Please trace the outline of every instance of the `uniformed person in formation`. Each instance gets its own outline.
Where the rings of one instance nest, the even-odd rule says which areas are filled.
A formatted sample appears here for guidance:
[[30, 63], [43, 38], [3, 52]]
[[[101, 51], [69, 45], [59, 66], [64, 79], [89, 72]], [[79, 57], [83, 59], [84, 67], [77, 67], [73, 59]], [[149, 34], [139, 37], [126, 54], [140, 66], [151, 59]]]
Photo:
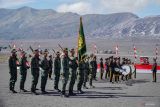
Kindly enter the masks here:
[[113, 60], [113, 67], [112, 65], [113, 69], [112, 67], [113, 78], [112, 79], [112, 83], [117, 82], [117, 77], [116, 79], [117, 75], [117, 72], [115, 70], [117, 58], [118, 57], [114, 57]]
[[77, 72], [78, 63], [78, 59], [74, 56], [75, 52], [74, 49], [71, 49], [70, 52], [71, 56], [70, 54], [70, 64], [69, 62], [70, 70], [70, 77], [69, 90], [69, 95], [72, 96], [76, 95], [77, 94], [73, 93], [73, 90], [76, 78]]
[[38, 83], [39, 75], [39, 70], [40, 64], [39, 63], [40, 59], [39, 56], [39, 52], [37, 48], [35, 51], [34, 49], [34, 55], [32, 59], [31, 60], [31, 71], [32, 79], [31, 92], [36, 95], [37, 95], [36, 91], [36, 87]]
[[68, 97], [68, 95], [66, 93], [66, 87], [69, 77], [69, 62], [70, 60], [68, 56], [68, 49], [66, 48], [62, 51], [64, 51], [64, 54], [62, 60], [62, 85], [61, 96], [64, 97]]
[[95, 55], [94, 54], [93, 62], [94, 68], [93, 75], [93, 79], [97, 81], [96, 74], [97, 76], [97, 59]]
[[85, 93], [82, 91], [82, 86], [84, 81], [84, 77], [85, 63], [85, 55], [81, 57], [81, 59], [79, 63], [78, 71], [78, 75], [77, 80], [78, 78], [77, 89], [77, 93], [81, 94]]
[[157, 72], [157, 65], [156, 58], [153, 58], [153, 63], [152, 70], [153, 82], [156, 82], [157, 80], [156, 74]]
[[[120, 58], [115, 58], [115, 68], [121, 69], [120, 62]], [[119, 80], [119, 72], [115, 71], [114, 76], [115, 74], [115, 82], [118, 82]]]
[[101, 81], [103, 78], [104, 69], [103, 60], [104, 59], [100, 58], [100, 77]]
[[90, 70], [89, 75], [89, 82], [90, 88], [94, 88], [93, 84], [92, 83], [94, 72], [96, 68], [94, 64], [94, 55], [92, 54], [90, 55], [89, 66]]
[[17, 93], [14, 89], [16, 81], [17, 81], [17, 71], [18, 61], [16, 52], [17, 52], [14, 48], [11, 52], [11, 55], [9, 59], [9, 70], [10, 78], [9, 87], [10, 91], [14, 92], [12, 93]]
[[109, 58], [106, 58], [105, 61], [105, 68], [106, 72], [105, 75], [105, 79], [109, 78], [110, 77], [109, 66]]
[[109, 64], [110, 76], [110, 82], [114, 83], [113, 82], [114, 71], [114, 67], [113, 56], [112, 56], [108, 59], [110, 60]]
[[55, 75], [54, 84], [54, 89], [58, 91], [59, 93], [60, 91], [58, 87], [60, 76], [61, 65], [60, 52], [56, 52], [56, 56], [54, 62], [54, 77]]
[[86, 85], [87, 80], [88, 82], [89, 70], [90, 72], [89, 63], [89, 57], [86, 56], [85, 60], [85, 64], [84, 75], [84, 80], [83, 87], [84, 89], [88, 89], [88, 87]]
[[20, 66], [20, 73], [21, 77], [20, 82], [20, 92], [23, 91], [21, 92], [26, 92], [28, 91], [24, 89], [24, 85], [26, 80], [27, 73], [27, 69], [29, 69], [29, 64], [27, 60], [26, 54], [23, 50], [21, 53]]
[[41, 62], [41, 69], [42, 67], [41, 74], [41, 90], [42, 94], [46, 94], [47, 93], [45, 89], [47, 83], [49, 68], [50, 68], [49, 64], [49, 60], [47, 58], [48, 54], [48, 50], [46, 48], [43, 54], [44, 54], [44, 56]]
[[[118, 62], [118, 66], [121, 70], [122, 69], [121, 60], [121, 58], [119, 56], [117, 62], [118, 60], [117, 64]], [[117, 75], [118, 81], [120, 81], [120, 75], [122, 74], [118, 73], [118, 77]]]
[[49, 74], [49, 79], [52, 80], [52, 74], [53, 62], [52, 55], [49, 55], [49, 71], [48, 76]]

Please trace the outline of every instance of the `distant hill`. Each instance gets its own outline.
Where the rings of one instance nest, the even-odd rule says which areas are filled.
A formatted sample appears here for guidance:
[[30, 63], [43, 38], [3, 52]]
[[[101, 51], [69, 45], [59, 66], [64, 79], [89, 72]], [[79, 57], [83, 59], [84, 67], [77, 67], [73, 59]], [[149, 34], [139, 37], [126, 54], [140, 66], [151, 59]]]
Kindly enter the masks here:
[[[51, 9], [48, 9], [40, 10], [28, 7], [21, 7], [23, 8], [15, 9], [0, 9], [0, 38], [3, 39], [50, 39], [68, 37], [76, 37], [78, 33], [79, 25], [79, 19], [80, 15], [73, 13], [69, 12], [65, 13], [59, 13]], [[91, 14], [83, 15], [83, 22], [85, 35], [88, 37], [94, 37], [98, 38], [105, 37], [124, 37], [128, 36], [137, 37], [141, 36], [160, 37], [160, 16], [151, 16], [143, 18], [140, 18], [136, 15], [132, 13], [116, 13], [112, 14]]]

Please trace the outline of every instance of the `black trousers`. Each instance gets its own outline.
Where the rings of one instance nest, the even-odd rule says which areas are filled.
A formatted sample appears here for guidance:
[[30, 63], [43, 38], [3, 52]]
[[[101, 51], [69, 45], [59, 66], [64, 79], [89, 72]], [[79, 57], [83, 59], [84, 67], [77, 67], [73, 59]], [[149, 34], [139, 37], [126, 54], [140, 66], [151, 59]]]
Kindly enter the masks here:
[[156, 82], [157, 80], [156, 74], [158, 74], [156, 72], [152, 72], [153, 80], [153, 82]]
[[15, 84], [17, 80], [17, 71], [15, 69], [14, 71], [10, 71], [10, 81], [9, 86], [10, 90], [14, 90]]
[[50, 79], [52, 75], [52, 68], [49, 69], [49, 75], [48, 73]]

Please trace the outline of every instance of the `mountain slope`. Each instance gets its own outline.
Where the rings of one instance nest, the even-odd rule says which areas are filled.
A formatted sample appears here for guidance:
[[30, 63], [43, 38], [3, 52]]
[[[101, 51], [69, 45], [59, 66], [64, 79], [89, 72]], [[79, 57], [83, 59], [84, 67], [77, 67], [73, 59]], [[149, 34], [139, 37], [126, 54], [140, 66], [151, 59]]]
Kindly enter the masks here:
[[[3, 39], [49, 39], [56, 38], [69, 37], [73, 37], [77, 36], [79, 27], [79, 19], [80, 15], [73, 13], [67, 12], [69, 13], [59, 13], [53, 10], [49, 9], [40, 10], [28, 7], [21, 7], [23, 8], [15, 9], [0, 9], [0, 38]], [[131, 13], [116, 13], [112, 14], [102, 15], [98, 14], [94, 14], [82, 15], [83, 19], [84, 29], [85, 35], [89, 37], [115, 37], [136, 36], [160, 36], [160, 16], [156, 16], [150, 17], [140, 18], [136, 15]]]

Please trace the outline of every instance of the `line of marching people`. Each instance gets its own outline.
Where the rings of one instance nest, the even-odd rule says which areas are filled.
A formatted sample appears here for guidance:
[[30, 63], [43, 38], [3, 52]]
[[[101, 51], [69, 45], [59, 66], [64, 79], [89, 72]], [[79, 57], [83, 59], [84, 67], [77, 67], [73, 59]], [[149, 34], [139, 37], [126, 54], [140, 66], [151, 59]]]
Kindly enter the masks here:
[[[31, 69], [32, 80], [31, 87], [31, 93], [35, 94], [35, 95], [39, 94], [36, 91], [39, 78], [40, 75], [41, 77], [41, 84], [40, 86], [42, 94], [44, 94], [49, 93], [45, 90], [48, 78], [51, 79], [52, 73], [52, 68], [54, 72], [54, 89], [61, 93], [61, 96], [66, 97], [76, 95], [73, 90], [74, 84], [75, 86], [75, 81], [77, 81], [77, 93], [81, 94], [85, 92], [82, 91], [82, 87], [88, 89], [87, 85], [86, 87], [86, 82], [89, 81], [89, 88], [94, 88], [93, 83], [92, 85], [92, 80], [96, 79], [97, 65], [96, 57], [93, 53], [89, 56], [86, 55], [82, 56], [80, 60], [79, 61], [77, 57], [75, 57], [75, 51], [76, 50], [72, 49], [70, 51], [67, 48], [63, 49], [63, 54], [62, 56], [60, 52], [56, 52], [56, 55], [53, 61], [52, 55], [49, 55], [49, 53], [47, 49], [44, 50], [42, 57], [40, 57], [40, 54], [38, 49], [34, 50], [33, 52], [33, 56], [31, 57], [31, 61], [29, 62], [26, 55], [27, 54], [24, 50], [20, 51], [20, 58], [18, 58], [16, 49], [11, 50], [11, 55], [9, 59], [9, 69], [10, 77], [9, 88], [11, 92], [16, 93], [18, 92], [16, 91], [15, 90], [15, 84], [17, 80], [18, 71], [20, 71], [21, 78], [20, 80], [20, 84], [19, 89], [20, 87], [20, 92], [29, 92], [23, 87], [25, 87], [25, 83], [27, 75], [28, 69]], [[67, 82], [69, 85], [69, 92], [70, 93], [66, 94], [66, 88]], [[62, 83], [62, 87], [63, 88], [59, 89], [59, 82], [61, 78]], [[71, 53], [69, 55], [68, 52], [70, 52]], [[16, 69], [19, 68], [19, 70]]]
[[[36, 91], [39, 78], [41, 75], [41, 82], [40, 86], [42, 95], [43, 94], [47, 94], [46, 87], [47, 82], [48, 78], [52, 80], [52, 71], [54, 71], [54, 89], [58, 92], [62, 94], [60, 95], [64, 97], [73, 96], [77, 94], [75, 93], [83, 94], [82, 88], [86, 89], [95, 87], [92, 82], [94, 80], [98, 81], [97, 80], [97, 59], [95, 55], [91, 54], [90, 56], [84, 55], [83, 55], [79, 61], [75, 54], [75, 50], [73, 49], [69, 50], [67, 48], [63, 49], [63, 54], [57, 51], [54, 58], [49, 53], [47, 49], [44, 50], [43, 54], [40, 55], [40, 53], [38, 49], [34, 50], [31, 59], [31, 61], [28, 61], [27, 56], [25, 51], [20, 51], [20, 58], [18, 58], [16, 49], [11, 50], [11, 55], [9, 58], [9, 69], [10, 77], [9, 88], [11, 92], [16, 93], [18, 92], [13, 88], [15, 88], [15, 84], [17, 80], [18, 70], [20, 75], [20, 83], [20, 87], [19, 85], [20, 92], [28, 92], [25, 88], [25, 83], [28, 71], [28, 69], [30, 69], [32, 77], [31, 89], [31, 93], [35, 94], [35, 95], [39, 94]], [[117, 83], [121, 81], [126, 81], [133, 78], [132, 76], [136, 77], [136, 68], [131, 60], [126, 58], [122, 58], [122, 62], [120, 57], [115, 57], [111, 56], [111, 57], [105, 59], [105, 62], [103, 62], [103, 58], [100, 58], [99, 68], [101, 69], [99, 71], [100, 75], [99, 79], [105, 79], [111, 82], [112, 83]], [[156, 76], [157, 66], [156, 59], [154, 59], [154, 63], [152, 68], [153, 74], [153, 82], [156, 82]], [[124, 65], [129, 67], [129, 71], [128, 73], [124, 75], [120, 70], [124, 70], [123, 65], [124, 67]], [[73, 91], [74, 87], [76, 80], [77, 82], [77, 92]], [[59, 87], [59, 83], [60, 79], [62, 84], [61, 89]], [[69, 89], [65, 89], [67, 84], [69, 85]], [[89, 83], [89, 87], [85, 84], [88, 82]], [[66, 90], [69, 90], [69, 93], [66, 93]], [[19, 70], [16, 69], [19, 67]]]

